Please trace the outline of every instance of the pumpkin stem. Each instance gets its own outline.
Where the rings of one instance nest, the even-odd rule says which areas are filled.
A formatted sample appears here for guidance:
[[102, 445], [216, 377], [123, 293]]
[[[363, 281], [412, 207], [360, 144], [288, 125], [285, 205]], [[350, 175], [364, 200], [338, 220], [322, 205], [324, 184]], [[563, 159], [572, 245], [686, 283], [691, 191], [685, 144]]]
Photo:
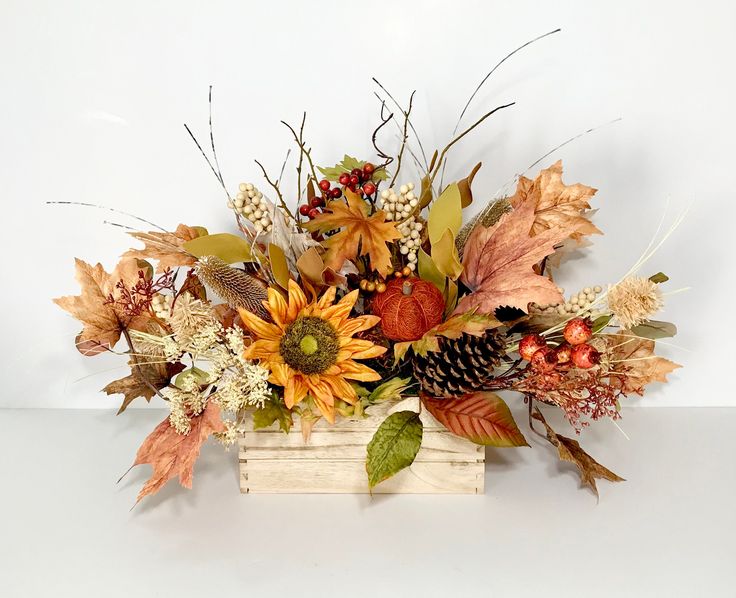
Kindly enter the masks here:
[[402, 287], [402, 291], [403, 295], [407, 296], [411, 295], [412, 291], [412, 286], [413, 286], [411, 282], [407, 280], [403, 283]]

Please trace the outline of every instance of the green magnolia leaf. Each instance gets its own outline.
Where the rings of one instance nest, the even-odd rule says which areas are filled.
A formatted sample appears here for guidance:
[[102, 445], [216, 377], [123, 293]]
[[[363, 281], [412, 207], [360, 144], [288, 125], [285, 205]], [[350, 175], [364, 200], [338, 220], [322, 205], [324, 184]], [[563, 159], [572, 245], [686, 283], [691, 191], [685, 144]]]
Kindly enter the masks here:
[[592, 330], [593, 334], [595, 334], [606, 328], [612, 319], [612, 315], [606, 314], [607, 315], [602, 315], [598, 317], [593, 321], [592, 326]]
[[653, 340], [675, 336], [677, 332], [677, 327], [673, 324], [668, 322], [652, 320], [648, 320], [637, 326], [631, 329], [632, 333], [638, 336]]
[[444, 232], [438, 240], [432, 244], [432, 259], [438, 271], [452, 280], [457, 280], [463, 271], [463, 266], [460, 261], [458, 251], [455, 242], [455, 238], [453, 232], [447, 227]]
[[659, 272], [649, 277], [649, 280], [657, 284], [660, 284], [668, 281], [669, 277], [665, 274], [663, 272]]
[[456, 183], [452, 183], [446, 187], [437, 199], [433, 202], [429, 211], [428, 222], [428, 235], [432, 245], [438, 242], [448, 228], [456, 236], [462, 224], [462, 211], [460, 190]]
[[[349, 172], [356, 168], [362, 169], [366, 162], [355, 158], [345, 154], [343, 160], [333, 167], [316, 167], [328, 181], [337, 181], [340, 175], [344, 173]], [[374, 171], [371, 179], [378, 181], [384, 181], [388, 179], [388, 174], [385, 168], [379, 168]]]
[[269, 243], [268, 252], [271, 268], [275, 281], [284, 289], [288, 289], [288, 284], [291, 277], [287, 261], [283, 250], [278, 246], [272, 243]]
[[370, 489], [412, 464], [420, 448], [423, 434], [423, 426], [418, 413], [411, 411], [401, 411], [392, 414], [385, 419], [376, 432], [367, 447], [367, 455], [366, 468]]
[[417, 261], [419, 277], [424, 280], [428, 281], [435, 285], [441, 292], [444, 292], [446, 285], [447, 278], [437, 267], [431, 256], [425, 252], [421, 247], [417, 253], [418, 257]]
[[262, 407], [255, 410], [253, 414], [253, 418], [254, 430], [271, 427], [278, 420], [279, 427], [283, 432], [288, 433], [293, 425], [293, 421], [291, 412], [280, 399], [274, 399], [266, 402]]
[[411, 384], [412, 377], [403, 378], [394, 377], [375, 388], [367, 397], [367, 404], [373, 404], [388, 401], [397, 401], [402, 398], [403, 393]]
[[215, 256], [227, 263], [248, 262], [254, 261], [250, 243], [244, 238], [228, 233], [220, 233], [216, 234], [198, 237], [184, 243], [183, 248], [197, 258], [208, 255]]

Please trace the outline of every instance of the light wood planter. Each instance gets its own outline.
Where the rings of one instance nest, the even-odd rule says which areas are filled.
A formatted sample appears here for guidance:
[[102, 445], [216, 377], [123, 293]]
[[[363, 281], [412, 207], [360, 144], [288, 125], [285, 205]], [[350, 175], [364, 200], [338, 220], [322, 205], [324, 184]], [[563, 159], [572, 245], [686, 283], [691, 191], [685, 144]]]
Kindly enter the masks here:
[[[322, 420], [315, 425], [309, 442], [305, 445], [300, 430], [294, 429], [286, 435], [275, 425], [271, 428], [253, 431], [251, 421], [239, 441], [240, 483], [242, 493], [368, 493], [368, 486], [365, 465], [366, 447], [378, 427], [389, 413], [404, 410], [418, 410], [418, 399], [408, 399], [398, 404], [377, 405], [370, 408], [368, 418], [361, 420], [342, 420], [332, 426]], [[373, 493], [417, 493], [484, 494], [485, 448], [450, 433], [424, 409], [420, 415], [424, 426], [422, 446], [413, 464], [373, 489]]]

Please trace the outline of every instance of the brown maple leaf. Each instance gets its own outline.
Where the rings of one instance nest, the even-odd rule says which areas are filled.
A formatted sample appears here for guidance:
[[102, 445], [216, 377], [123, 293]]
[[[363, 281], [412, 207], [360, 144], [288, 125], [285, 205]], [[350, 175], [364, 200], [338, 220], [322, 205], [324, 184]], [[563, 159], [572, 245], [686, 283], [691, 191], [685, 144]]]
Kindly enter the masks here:
[[369, 255], [371, 269], [385, 276], [391, 264], [391, 254], [387, 244], [402, 237], [394, 222], [386, 221], [386, 213], [381, 209], [370, 215], [370, 206], [358, 195], [348, 189], [344, 192], [347, 201], [337, 200], [329, 202], [325, 208], [325, 212], [303, 225], [308, 231], [324, 233], [336, 229], [343, 229], [338, 233], [331, 236], [321, 244], [328, 250], [325, 256], [325, 265], [338, 272], [346, 260], [351, 260], [361, 255]]
[[492, 313], [499, 306], [515, 307], [527, 311], [528, 303], [555, 304], [564, 300], [554, 283], [546, 278], [535, 273], [532, 267], [554, 251], [555, 245], [567, 237], [568, 231], [558, 228], [552, 228], [532, 237], [530, 231], [535, 216], [533, 201], [520, 203], [516, 209], [502, 216], [496, 224], [487, 228], [481, 225], [476, 226], [465, 245], [463, 261], [464, 270], [460, 280], [473, 291], [461, 299], [453, 313], [458, 314], [474, 309], [481, 313]]
[[653, 382], [667, 383], [666, 375], [682, 366], [667, 359], [654, 355], [655, 341], [634, 335], [631, 331], [624, 330], [617, 334], [606, 337], [610, 377], [610, 384], [626, 394], [630, 393], [643, 394], [645, 386]]
[[179, 434], [170, 424], [168, 417], [160, 423], [145, 440], [138, 451], [133, 466], [148, 463], [153, 467], [153, 474], [142, 488], [137, 497], [136, 503], [146, 496], [157, 492], [169, 480], [177, 476], [182, 486], [189, 489], [192, 487], [193, 467], [199, 455], [201, 446], [211, 434], [225, 431], [224, 425], [220, 417], [220, 407], [210, 401], [200, 415], [191, 417], [191, 429], [187, 435]]
[[117, 303], [109, 301], [110, 297], [117, 298], [120, 292], [115, 285], [120, 282], [127, 286], [133, 286], [138, 279], [140, 271], [151, 267], [146, 263], [129, 257], [121, 259], [111, 275], [106, 272], [101, 264], [93, 266], [79, 259], [75, 259], [76, 269], [76, 278], [81, 288], [81, 294], [77, 296], [67, 296], [53, 299], [54, 302], [84, 324], [84, 328], [76, 338], [76, 347], [84, 355], [94, 355], [107, 351], [117, 343], [124, 328], [138, 328], [147, 318], [131, 318], [123, 313]]
[[596, 193], [596, 189], [581, 184], [565, 185], [562, 181], [562, 162], [558, 161], [547, 169], [542, 170], [536, 179], [532, 180], [522, 176], [519, 180], [516, 192], [509, 200], [512, 206], [516, 208], [525, 202], [532, 201], [535, 207], [535, 216], [531, 229], [532, 237], [552, 228], [561, 228], [567, 231], [570, 238], [580, 241], [585, 235], [602, 233], [590, 220], [590, 208], [589, 199]]
[[118, 415], [124, 411], [135, 398], [144, 397], [148, 403], [157, 391], [168, 385], [173, 377], [184, 369], [184, 365], [180, 363], [161, 363], [159, 358], [152, 358], [148, 360], [138, 357], [136, 362], [132, 360], [128, 363], [131, 368], [131, 374], [123, 378], [111, 382], [102, 389], [107, 395], [118, 394], [124, 395], [123, 401], [117, 413]]
[[620, 482], [625, 480], [596, 461], [582, 449], [576, 440], [557, 434], [546, 422], [539, 409], [535, 408], [532, 417], [541, 422], [545, 427], [547, 439], [558, 451], [559, 459], [573, 464], [578, 468], [582, 483], [590, 487], [598, 497], [598, 491], [595, 478], [604, 479], [613, 482]]
[[128, 233], [133, 237], [145, 243], [144, 249], [130, 249], [122, 256], [157, 260], [156, 272], [162, 272], [169, 268], [173, 269], [182, 266], [190, 266], [196, 264], [196, 258], [183, 249], [184, 243], [201, 236], [200, 229], [179, 224], [174, 233], [164, 232], [136, 232]]

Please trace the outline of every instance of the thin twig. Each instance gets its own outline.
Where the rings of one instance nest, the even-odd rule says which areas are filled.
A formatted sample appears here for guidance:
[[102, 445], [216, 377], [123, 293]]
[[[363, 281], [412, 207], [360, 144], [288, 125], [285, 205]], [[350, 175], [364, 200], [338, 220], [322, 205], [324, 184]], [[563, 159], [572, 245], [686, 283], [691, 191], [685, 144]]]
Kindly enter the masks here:
[[282, 178], [292, 149], [288, 149], [286, 153], [286, 155], [281, 168], [279, 176], [276, 182], [279, 186], [281, 184]]
[[397, 158], [397, 165], [393, 176], [389, 184], [389, 187], [393, 187], [394, 183], [397, 179], [401, 168], [403, 154], [405, 149], [408, 136], [408, 124], [413, 105], [413, 99], [416, 91], [413, 91], [410, 96], [408, 108], [404, 113], [404, 123], [402, 139], [400, 149]]
[[147, 379], [135, 355], [135, 351], [133, 343], [129, 333], [126, 327], [121, 327], [125, 339], [128, 345], [132, 363], [135, 369], [137, 369], [138, 375], [141, 381], [158, 396], [167, 402], [169, 400], [162, 395], [160, 391]]
[[[208, 100], [209, 108], [209, 127], [211, 147], [216, 168], [216, 175], [227, 194], [227, 187], [224, 181], [217, 156], [216, 151], [213, 132], [212, 115], [212, 85], [209, 85], [209, 92]], [[230, 198], [229, 193], [227, 198]]]
[[[421, 142], [421, 140], [412, 122], [410, 120], [408, 123], [416, 139], [425, 164], [425, 171], [429, 171], [429, 165], [424, 148]], [[399, 109], [402, 113], [407, 113], [398, 102], [386, 88], [374, 77], [372, 79], [386, 94], [394, 103]]]
[[194, 142], [210, 168], [215, 177], [223, 188], [228, 199], [232, 199], [227, 189], [222, 181], [219, 176], [217, 171], [212, 163], [204, 151], [199, 142], [185, 122], [184, 127]]
[[166, 229], [150, 221], [130, 213], [106, 206], [84, 202], [70, 201], [46, 201], [46, 205], [74, 205], [86, 207], [90, 207], [103, 210], [107, 210], [119, 214], [129, 217], [149, 225], [160, 230], [160, 231], [168, 233]]
[[258, 160], [254, 160], [255, 162], [261, 169], [264, 177], [270, 186], [275, 190], [277, 194], [282, 208], [293, 221], [293, 216], [291, 212], [285, 202], [282, 194], [277, 183], [271, 180], [266, 171], [263, 165]]
[[378, 156], [384, 160], [383, 164], [379, 165], [376, 169], [384, 169], [395, 159], [386, 153], [377, 146], [377, 136], [380, 130], [393, 119], [393, 113], [389, 113], [388, 117], [384, 117], [385, 104], [382, 104], [380, 116], [382, 122], [375, 129], [371, 137], [373, 146]]
[[[314, 180], [318, 180], [314, 164], [311, 157], [311, 148], [306, 148], [304, 142], [296, 132], [294, 128], [288, 123], [282, 120], [281, 123], [288, 128], [291, 132], [297, 145], [299, 146], [300, 150], [307, 159], [310, 169], [312, 176]], [[303, 128], [304, 119], [307, 117], [305, 112], [302, 123]]]

